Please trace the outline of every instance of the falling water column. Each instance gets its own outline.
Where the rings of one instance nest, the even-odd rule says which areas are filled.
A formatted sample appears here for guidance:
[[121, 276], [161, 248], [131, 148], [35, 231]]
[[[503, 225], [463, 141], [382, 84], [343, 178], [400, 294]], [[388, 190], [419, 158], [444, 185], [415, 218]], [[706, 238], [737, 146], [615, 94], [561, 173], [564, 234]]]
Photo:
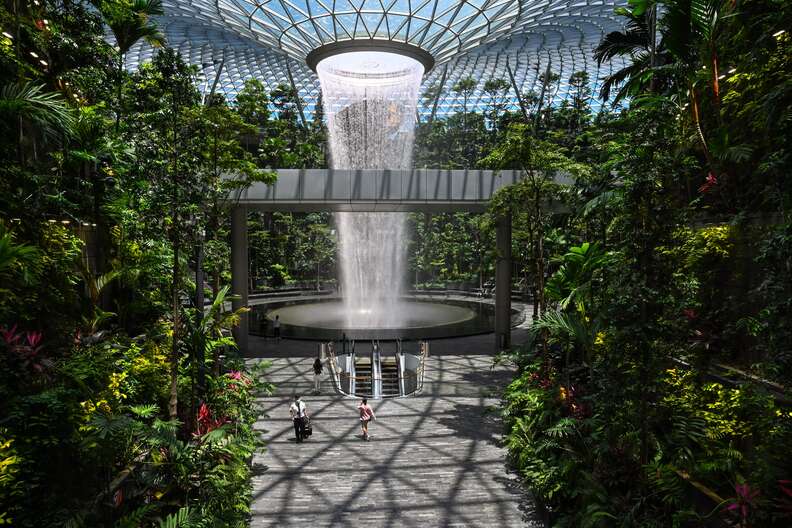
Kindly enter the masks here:
[[[324, 59], [317, 64], [327, 119], [332, 169], [410, 169], [412, 164], [416, 104], [424, 70], [422, 64], [414, 59], [393, 53], [364, 51], [343, 53]], [[394, 328], [402, 325], [406, 314], [399, 301], [406, 277], [406, 213], [337, 213], [336, 220], [339, 232], [339, 257], [342, 291], [349, 328], [362, 327]]]

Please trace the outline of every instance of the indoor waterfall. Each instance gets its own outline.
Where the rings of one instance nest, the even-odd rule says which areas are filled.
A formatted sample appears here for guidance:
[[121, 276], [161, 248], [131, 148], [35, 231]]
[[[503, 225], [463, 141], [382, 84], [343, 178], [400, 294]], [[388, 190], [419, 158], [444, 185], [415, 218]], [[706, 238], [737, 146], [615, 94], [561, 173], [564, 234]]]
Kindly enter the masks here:
[[[316, 69], [320, 79], [327, 122], [332, 169], [411, 169], [417, 99], [424, 69], [418, 61], [398, 54], [366, 51], [335, 55], [320, 61]], [[339, 234], [339, 261], [341, 272], [341, 293], [345, 303], [348, 328], [365, 327], [395, 328], [402, 324], [406, 311], [399, 305], [406, 278], [406, 213], [345, 213], [336, 213], [336, 221]]]

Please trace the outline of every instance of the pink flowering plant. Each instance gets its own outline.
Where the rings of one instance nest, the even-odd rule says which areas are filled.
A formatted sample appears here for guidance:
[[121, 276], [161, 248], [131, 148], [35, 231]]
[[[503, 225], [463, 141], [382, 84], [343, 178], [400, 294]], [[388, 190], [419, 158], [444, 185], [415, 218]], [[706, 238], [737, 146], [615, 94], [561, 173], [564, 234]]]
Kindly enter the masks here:
[[779, 497], [776, 502], [776, 506], [778, 511], [778, 515], [782, 518], [788, 519], [792, 519], [792, 480], [786, 479], [782, 479], [777, 482], [778, 485]]
[[741, 528], [748, 528], [749, 524], [749, 520], [752, 513], [757, 507], [757, 503], [760, 495], [760, 491], [751, 487], [748, 483], [737, 483], [734, 487], [736, 495], [726, 509], [737, 514], [740, 520], [740, 524]]
[[195, 433], [201, 435], [225, 425], [232, 430], [237, 431], [239, 427], [255, 419], [258, 415], [255, 399], [260, 394], [268, 392], [271, 388], [270, 384], [263, 382], [260, 378], [262, 373], [269, 364], [265, 362], [259, 363], [248, 371], [244, 371], [244, 364], [232, 364], [229, 371], [219, 376], [211, 378], [206, 400], [201, 408], [204, 414], [202, 418], [199, 411], [198, 421], [199, 426]]
[[43, 354], [43, 333], [39, 331], [31, 331], [23, 332], [18, 329], [16, 324], [9, 328], [5, 327], [0, 330], [0, 335], [12, 362], [16, 362], [25, 371], [41, 375], [45, 374], [47, 370], [53, 366], [53, 362]]

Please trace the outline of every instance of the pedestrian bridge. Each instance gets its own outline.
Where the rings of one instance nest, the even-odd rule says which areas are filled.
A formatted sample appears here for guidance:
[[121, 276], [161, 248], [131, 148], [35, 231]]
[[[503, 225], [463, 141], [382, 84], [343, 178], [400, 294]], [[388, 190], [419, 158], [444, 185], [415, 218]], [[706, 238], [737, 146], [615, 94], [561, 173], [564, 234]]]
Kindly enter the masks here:
[[[236, 297], [232, 304], [234, 311], [248, 305], [248, 249], [247, 210], [302, 212], [326, 211], [353, 212], [484, 212], [489, 201], [497, 191], [520, 180], [522, 171], [416, 169], [412, 170], [342, 170], [320, 169], [277, 169], [277, 181], [271, 185], [257, 183], [246, 189], [234, 192], [231, 220], [232, 272], [232, 291]], [[496, 220], [497, 259], [496, 264], [495, 329], [496, 349], [501, 350], [509, 347], [511, 327], [510, 289], [511, 281], [511, 215], [503, 215]], [[244, 316], [235, 331], [236, 341], [243, 355], [248, 354], [248, 321]], [[554, 181], [560, 184], [569, 184], [573, 180], [566, 174], [557, 174]]]
[[[238, 206], [259, 210], [300, 212], [317, 211], [378, 212], [400, 211], [447, 212], [456, 211], [483, 212], [492, 196], [500, 189], [516, 182], [521, 178], [521, 171], [461, 170], [418, 169], [412, 170], [344, 170], [322, 169], [277, 169], [277, 182], [271, 185], [258, 183], [245, 190], [236, 192], [234, 198]], [[572, 180], [566, 175], [560, 175], [556, 177], [556, 183], [568, 183]]]

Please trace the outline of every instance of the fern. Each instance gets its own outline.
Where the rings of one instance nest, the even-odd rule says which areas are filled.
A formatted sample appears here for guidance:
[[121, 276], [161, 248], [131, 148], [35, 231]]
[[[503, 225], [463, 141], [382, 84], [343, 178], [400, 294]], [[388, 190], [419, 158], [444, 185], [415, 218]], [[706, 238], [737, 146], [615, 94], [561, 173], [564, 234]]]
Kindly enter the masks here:
[[575, 421], [571, 418], [565, 417], [544, 432], [549, 437], [556, 439], [563, 439], [573, 435], [576, 430]]
[[197, 516], [193, 510], [188, 506], [186, 506], [181, 508], [178, 512], [168, 515], [165, 519], [160, 520], [159, 527], [162, 528], [191, 528], [196, 525]]
[[202, 437], [202, 441], [210, 445], [223, 445], [233, 438], [229, 429], [225, 424], [207, 433]]
[[134, 405], [129, 407], [129, 409], [133, 414], [139, 418], [150, 418], [153, 416], [155, 416], [159, 409], [158, 405], [154, 404], [147, 404], [143, 405]]
[[144, 524], [144, 521], [149, 514], [156, 510], [156, 505], [152, 504], [147, 504], [140, 507], [118, 520], [115, 525], [115, 528], [138, 528]]

